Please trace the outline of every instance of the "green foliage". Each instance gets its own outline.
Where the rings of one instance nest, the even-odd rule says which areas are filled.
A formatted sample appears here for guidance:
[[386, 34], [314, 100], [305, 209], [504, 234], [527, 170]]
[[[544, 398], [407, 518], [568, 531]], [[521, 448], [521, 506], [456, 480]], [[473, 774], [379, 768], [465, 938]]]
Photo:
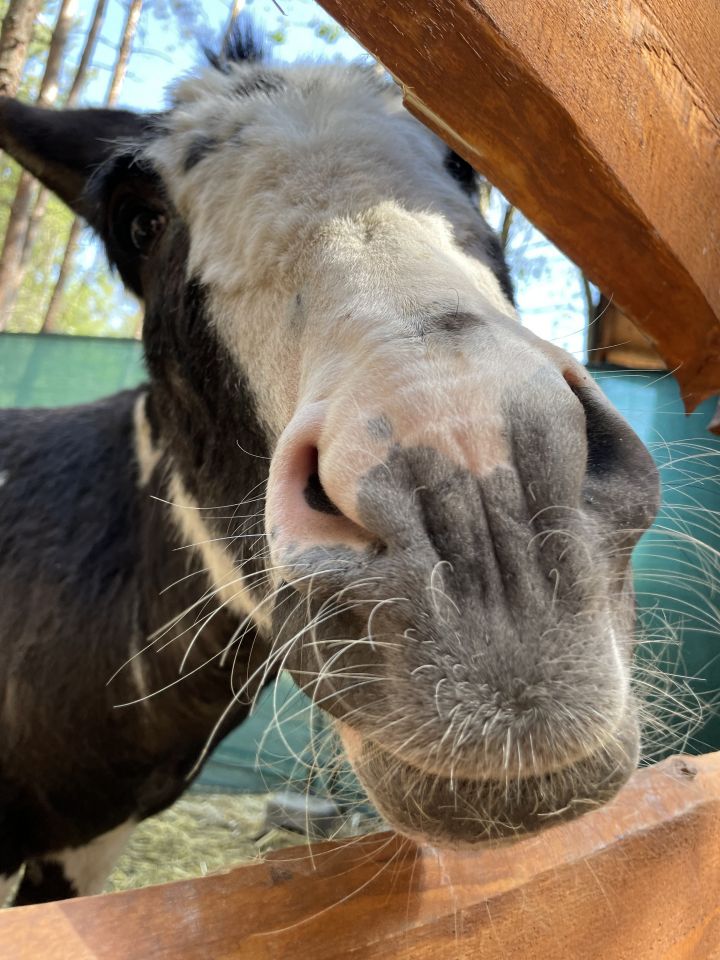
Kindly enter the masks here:
[[52, 36], [52, 28], [57, 4], [46, 4], [43, 9], [41, 18], [37, 20], [34, 26], [32, 39], [29, 47], [28, 60], [26, 66], [26, 70], [31, 67], [43, 62], [50, 44]]
[[[136, 300], [127, 293], [117, 275], [110, 272], [104, 254], [88, 228], [81, 236], [74, 258], [74, 269], [65, 290], [55, 332], [75, 335], [133, 337], [139, 322], [140, 306]], [[45, 313], [58, 271], [73, 217], [59, 201], [54, 200], [47, 214], [58, 223], [58, 243], [49, 252], [51, 269], [37, 277], [35, 283], [26, 276], [14, 319], [15, 324], [25, 323], [24, 330], [37, 330]]]
[[41, 325], [59, 267], [61, 258], [73, 218], [72, 212], [53, 196], [49, 202], [44, 222], [38, 234], [23, 280], [13, 314], [8, 323], [8, 330], [15, 332], [36, 332]]
[[141, 309], [138, 303], [127, 295], [116, 277], [110, 274], [104, 262], [99, 262], [86, 269], [76, 269], [64, 296], [62, 312], [58, 321], [58, 332], [79, 335], [133, 337], [139, 324]]
[[[75, 268], [66, 290], [56, 331], [72, 334], [119, 336], [133, 336], [138, 322], [139, 305], [126, 295], [118, 279], [110, 275], [104, 257], [88, 232], [83, 238], [75, 260]], [[72, 212], [58, 199], [51, 195], [42, 226], [38, 234], [8, 328], [12, 332], [37, 332], [41, 326], [59, 270], [73, 218]], [[0, 171], [0, 236], [4, 231], [20, 171], [16, 164], [7, 162]]]
[[326, 21], [322, 21], [316, 18], [310, 21], [309, 25], [313, 30], [315, 36], [329, 44], [335, 44], [344, 35], [344, 31], [337, 23]]
[[[83, 238], [71, 278], [64, 295], [57, 330], [64, 333], [109, 336], [133, 336], [138, 326], [139, 305], [125, 293], [119, 280], [110, 274], [103, 255], [99, 253], [97, 243], [88, 237]], [[55, 197], [51, 196], [26, 269], [13, 313], [6, 327], [10, 332], [36, 332], [40, 329], [59, 271], [73, 218], [72, 212]], [[20, 99], [33, 100], [37, 94], [58, 8], [57, 0], [45, 4], [36, 25], [19, 93]], [[4, 236], [20, 173], [18, 165], [3, 154], [0, 163], [0, 237]], [[69, 86], [69, 79], [65, 76], [65, 86]]]
[[10, 211], [10, 207], [14, 198], [16, 189], [20, 174], [20, 168], [15, 162], [10, 160], [3, 154], [2, 156], [3, 162], [0, 168], [0, 236], [4, 236]]

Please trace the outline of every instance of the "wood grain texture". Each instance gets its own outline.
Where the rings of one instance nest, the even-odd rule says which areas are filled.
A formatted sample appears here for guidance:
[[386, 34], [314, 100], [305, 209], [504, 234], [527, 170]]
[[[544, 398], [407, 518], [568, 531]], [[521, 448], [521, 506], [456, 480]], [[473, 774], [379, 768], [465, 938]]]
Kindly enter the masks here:
[[361, 960], [472, 960], [709, 960], [720, 957], [720, 753], [698, 758], [674, 758], [637, 774], [613, 803], [581, 819], [516, 844], [471, 852], [437, 852], [385, 834], [344, 843], [325, 843], [277, 852], [264, 863], [197, 880], [53, 904], [18, 908], [0, 913], [0, 956], [5, 960], [227, 960]]
[[387, 67], [403, 86], [407, 105], [491, 180], [646, 332], [679, 380], [689, 409], [720, 388], [720, 70], [716, 67], [720, 39], [720, 4], [713, 0], [320, 0], [323, 6]]

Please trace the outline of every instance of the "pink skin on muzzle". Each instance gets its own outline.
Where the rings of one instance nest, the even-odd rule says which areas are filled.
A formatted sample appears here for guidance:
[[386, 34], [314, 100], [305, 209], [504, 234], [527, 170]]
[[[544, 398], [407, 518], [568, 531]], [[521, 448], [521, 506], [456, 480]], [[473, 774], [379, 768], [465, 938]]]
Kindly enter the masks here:
[[281, 564], [289, 557], [307, 548], [336, 547], [340, 546], [361, 549], [373, 540], [372, 534], [364, 530], [357, 517], [354, 490], [333, 484], [326, 494], [339, 513], [328, 513], [313, 508], [307, 501], [305, 492], [312, 475], [318, 475], [323, 488], [327, 489], [323, 472], [323, 459], [320, 451], [323, 444], [323, 433], [328, 407], [327, 402], [317, 402], [302, 406], [282, 433], [270, 466], [266, 511], [267, 529], [270, 533], [273, 562]]

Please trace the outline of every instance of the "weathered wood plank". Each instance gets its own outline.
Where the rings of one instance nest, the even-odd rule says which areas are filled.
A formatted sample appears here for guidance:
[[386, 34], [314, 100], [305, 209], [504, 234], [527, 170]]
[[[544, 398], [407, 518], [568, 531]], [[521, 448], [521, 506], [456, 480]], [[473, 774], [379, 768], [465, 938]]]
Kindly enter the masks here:
[[320, 0], [323, 6], [370, 50], [404, 86], [407, 105], [497, 185], [645, 331], [679, 379], [689, 409], [720, 388], [720, 72], [716, 66], [720, 41], [720, 5], [714, 0], [491, 0]]
[[471, 960], [572, 958], [576, 960], [709, 960], [720, 957], [720, 753], [690, 760], [677, 758], [638, 773], [615, 802], [583, 818], [512, 846], [439, 854], [430, 848], [418, 849], [390, 834], [275, 853], [264, 863], [197, 880], [0, 913], [0, 956], [21, 960], [209, 960], [251, 960], [297, 958], [304, 960]]

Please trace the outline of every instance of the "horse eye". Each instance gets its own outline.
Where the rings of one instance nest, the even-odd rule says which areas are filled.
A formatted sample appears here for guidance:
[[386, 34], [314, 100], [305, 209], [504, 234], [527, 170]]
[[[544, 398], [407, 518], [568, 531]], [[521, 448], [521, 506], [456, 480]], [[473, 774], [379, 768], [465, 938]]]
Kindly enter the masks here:
[[158, 214], [153, 211], [145, 210], [136, 214], [133, 218], [130, 224], [130, 238], [133, 245], [138, 251], [142, 253], [146, 252], [155, 238], [159, 233], [162, 227], [163, 218]]
[[160, 211], [149, 206], [134, 198], [125, 198], [119, 205], [115, 212], [113, 232], [118, 243], [128, 252], [134, 254], [148, 254], [153, 244], [164, 228], [165, 222], [165, 217]]

